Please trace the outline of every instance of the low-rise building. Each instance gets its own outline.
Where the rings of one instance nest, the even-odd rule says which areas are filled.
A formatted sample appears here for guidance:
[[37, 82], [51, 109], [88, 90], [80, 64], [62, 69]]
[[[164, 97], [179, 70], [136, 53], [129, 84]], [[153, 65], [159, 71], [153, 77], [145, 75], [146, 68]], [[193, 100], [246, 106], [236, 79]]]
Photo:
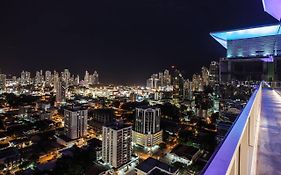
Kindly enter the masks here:
[[161, 143], [162, 142], [163, 132], [162, 130], [154, 134], [144, 134], [133, 131], [132, 133], [133, 137], [133, 143], [146, 147], [152, 147]]
[[137, 175], [177, 175], [179, 170], [178, 169], [173, 167], [158, 160], [150, 157], [141, 163], [135, 168], [136, 172]]
[[172, 163], [178, 162], [183, 164], [187, 165], [187, 166], [192, 164], [200, 155], [202, 151], [200, 149], [190, 146], [188, 146], [180, 144], [181, 145], [177, 145], [168, 155]]
[[9, 147], [0, 151], [0, 164], [4, 164], [7, 168], [12, 168], [18, 166], [20, 163], [20, 154], [17, 148], [15, 147]]

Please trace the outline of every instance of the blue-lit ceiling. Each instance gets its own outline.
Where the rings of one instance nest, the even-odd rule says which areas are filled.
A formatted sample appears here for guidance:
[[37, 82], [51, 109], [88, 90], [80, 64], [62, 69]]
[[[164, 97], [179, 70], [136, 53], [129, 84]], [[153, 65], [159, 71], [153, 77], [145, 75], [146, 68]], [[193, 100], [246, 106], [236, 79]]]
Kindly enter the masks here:
[[211, 36], [223, 46], [226, 48], [227, 48], [227, 41], [232, 40], [236, 40], [252, 38], [260, 37], [271, 36], [279, 34], [281, 34], [281, 30], [279, 30], [280, 25], [273, 25], [269, 26], [266, 26], [253, 28], [236, 30], [223, 32], [218, 32], [210, 33]]

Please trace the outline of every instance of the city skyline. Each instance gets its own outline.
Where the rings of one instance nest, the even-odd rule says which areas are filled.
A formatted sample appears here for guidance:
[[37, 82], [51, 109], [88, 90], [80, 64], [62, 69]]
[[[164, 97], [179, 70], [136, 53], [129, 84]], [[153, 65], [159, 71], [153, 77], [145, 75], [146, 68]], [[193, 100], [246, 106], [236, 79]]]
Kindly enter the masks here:
[[0, 58], [0, 174], [23, 175], [27, 174], [50, 175], [91, 175], [100, 174], [123, 175], [153, 175], [157, 174], [174, 175], [246, 175], [281, 174], [280, 165], [280, 146], [281, 86], [281, 23], [276, 25], [276, 20], [281, 22], [281, 0], [241, 0], [191, 1], [179, 0], [172, 1], [166, 0], [116, 1], [112, 0], [96, 1], [76, 1], [70, 0], [65, 2], [57, 1], [52, 2], [38, 1], [33, 3], [25, 1], [14, 3], [10, 1], [4, 2], [0, 11]]
[[[33, 70], [35, 71], [24, 70], [18, 71], [20, 72], [16, 74], [12, 74], [8, 72], [3, 72], [0, 68], [0, 74], [5, 76], [6, 79], [10, 79], [12, 80], [16, 78], [17, 79], [28, 78], [30, 82], [36, 84], [40, 84], [44, 81], [46, 81], [46, 84], [49, 84], [51, 80], [54, 80], [55, 75], [58, 75], [57, 79], [58, 78], [66, 76], [65, 74], [69, 74], [68, 77], [74, 79], [71, 81], [78, 81], [82, 83], [91, 83], [84, 80], [88, 78], [90, 82], [93, 76], [97, 76], [97, 81], [99, 82], [92, 83], [94, 84], [111, 85], [116, 85], [137, 86], [147, 86], [147, 79], [149, 76], [144, 78], [140, 83], [122, 83], [104, 82], [104, 77], [102, 77], [102, 82], [99, 81], [99, 76], [100, 72], [94, 69], [90, 71], [88, 70], [83, 70], [82, 73], [74, 74], [71, 69], [65, 68], [61, 70], [51, 70], [45, 69], [47, 70]], [[179, 67], [173, 66], [163, 68], [159, 70], [154, 70], [154, 72], [151, 72], [152, 76], [151, 77], [156, 76], [154, 75], [158, 76], [158, 73], [164, 75], [165, 78], [169, 78], [165, 76], [170, 76], [169, 73], [171, 71], [178, 71], [182, 77], [183, 79], [188, 80], [193, 78], [193, 76], [198, 74], [202, 68], [211, 69], [212, 63], [218, 61], [211, 61], [207, 66], [203, 65], [200, 69], [189, 76], [185, 76], [185, 71], [178, 68]], [[167, 74], [169, 75], [165, 75], [165, 71]], [[27, 82], [23, 83], [24, 84]]]
[[[3, 66], [1, 68], [5, 74], [19, 74], [21, 69], [33, 72], [37, 70], [62, 70], [67, 67], [75, 74], [83, 74], [85, 70], [97, 70], [102, 73], [103, 82], [119, 84], [144, 84], [143, 80], [156, 70], [174, 65], [180, 68], [186, 77], [190, 77], [194, 73], [199, 71], [202, 66], [206, 66], [213, 60], [225, 56], [225, 50], [217, 45], [209, 35], [209, 31], [219, 31], [223, 29], [241, 28], [276, 23], [270, 15], [263, 12], [262, 2], [252, 0], [245, 2], [241, 0], [228, 2], [221, 0], [217, 2], [184, 2], [178, 1], [173, 3], [156, 1], [130, 2], [75, 2], [70, 1], [66, 4], [59, 2], [55, 4], [39, 2], [35, 4], [25, 3], [14, 4], [6, 2], [2, 7], [9, 6], [1, 11], [2, 16], [0, 34], [1, 38], [0, 45], [0, 57]], [[241, 13], [233, 15], [236, 10]], [[191, 65], [190, 60], [196, 60]]]

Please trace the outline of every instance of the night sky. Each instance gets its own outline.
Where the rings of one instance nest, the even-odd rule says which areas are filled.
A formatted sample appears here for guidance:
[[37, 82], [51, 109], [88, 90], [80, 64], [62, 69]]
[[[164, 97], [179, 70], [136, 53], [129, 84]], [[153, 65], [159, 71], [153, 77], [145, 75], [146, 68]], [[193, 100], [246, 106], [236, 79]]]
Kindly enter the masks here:
[[69, 68], [72, 73], [79, 73], [83, 76], [85, 70], [92, 72], [96, 69], [100, 74], [102, 83], [112, 83], [143, 84], [152, 73], [156, 73], [173, 64], [183, 70], [186, 78], [199, 71], [202, 66], [207, 66], [211, 60], [217, 60], [225, 55], [225, 50], [209, 36], [210, 32], [276, 23], [278, 22], [263, 11], [262, 0], [70, 0], [64, 1], [36, 0], [32, 1], [24, 0], [0, 0], [0, 67], [4, 73], [19, 74], [21, 70], [35, 71], [41, 69], [56, 70], [61, 71], [65, 68]]

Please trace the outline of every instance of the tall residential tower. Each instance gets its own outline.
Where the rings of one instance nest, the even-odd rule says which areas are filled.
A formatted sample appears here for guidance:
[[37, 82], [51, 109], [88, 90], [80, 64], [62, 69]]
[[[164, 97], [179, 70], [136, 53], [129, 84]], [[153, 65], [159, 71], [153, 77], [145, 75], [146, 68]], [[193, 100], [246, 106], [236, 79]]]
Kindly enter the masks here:
[[152, 147], [162, 142], [162, 132], [160, 128], [160, 119], [161, 117], [160, 108], [150, 107], [144, 107], [140, 108], [136, 108], [136, 117], [134, 129], [133, 134], [133, 143], [147, 147]]
[[132, 127], [128, 125], [121, 123], [114, 123], [103, 127], [103, 131], [102, 152], [102, 158], [104, 162], [110, 165], [115, 168], [118, 168], [127, 163], [131, 161], [132, 149]]
[[70, 107], [64, 110], [64, 127], [65, 135], [70, 139], [77, 139], [82, 137], [86, 135], [87, 133], [87, 127], [88, 111], [87, 109], [78, 107]]

